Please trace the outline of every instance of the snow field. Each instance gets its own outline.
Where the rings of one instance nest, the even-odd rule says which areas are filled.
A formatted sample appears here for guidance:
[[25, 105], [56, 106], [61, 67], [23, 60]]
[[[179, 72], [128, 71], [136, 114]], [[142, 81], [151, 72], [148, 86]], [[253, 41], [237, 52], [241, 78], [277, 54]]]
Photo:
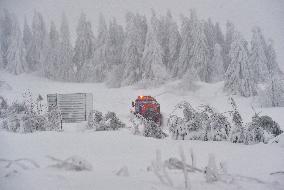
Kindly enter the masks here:
[[[284, 157], [283, 144], [264, 144], [250, 145], [234, 144], [227, 142], [177, 141], [168, 138], [161, 140], [132, 135], [129, 129], [115, 131], [99, 132], [84, 130], [85, 123], [80, 124], [64, 124], [62, 132], [38, 132], [30, 134], [18, 134], [0, 131], [0, 158], [12, 160], [22, 158], [30, 158], [39, 164], [41, 168], [35, 168], [29, 165], [29, 169], [25, 170], [16, 165], [6, 169], [4, 163], [0, 161], [0, 189], [87, 189], [173, 189], [170, 187], [163, 185], [155, 175], [147, 169], [155, 158], [155, 151], [160, 148], [163, 161], [172, 157], [179, 157], [179, 146], [183, 147], [189, 163], [190, 163], [190, 147], [195, 153], [197, 167], [204, 169], [208, 162], [209, 153], [215, 154], [217, 164], [224, 161], [228, 168], [228, 172], [231, 174], [257, 178], [268, 183], [264, 185], [253, 181], [236, 179], [231, 183], [216, 182], [212, 184], [207, 184], [202, 174], [194, 173], [188, 173], [192, 189], [283, 189], [283, 175], [270, 175], [270, 173], [284, 170]], [[115, 89], [106, 88], [104, 84], [88, 84], [55, 82], [32, 75], [23, 74], [18, 76], [14, 76], [1, 71], [0, 73], [1, 79], [11, 86], [13, 90], [2, 90], [1, 95], [7, 97], [10, 102], [22, 99], [21, 93], [28, 88], [36, 97], [39, 93], [45, 98], [47, 93], [92, 92], [94, 97], [94, 109], [104, 112], [113, 111], [129, 126], [129, 113], [131, 102], [139, 95], [153, 95], [159, 101], [164, 118], [170, 114], [177, 103], [183, 100], [187, 100], [195, 107], [207, 103], [215, 107], [221, 112], [230, 110], [226, 95], [222, 91], [222, 83], [210, 84], [198, 83], [199, 87], [196, 91], [190, 92], [178, 90], [178, 81], [168, 83], [158, 88], [146, 89], [138, 89], [134, 87], [126, 87]], [[91, 163], [93, 167], [93, 171], [67, 171], [49, 167], [55, 163], [45, 156], [52, 156], [63, 160], [74, 155], [79, 156]], [[243, 118], [248, 121], [253, 113], [251, 107], [253, 100], [249, 98], [237, 98], [236, 99]], [[283, 130], [284, 121], [282, 118], [283, 108], [264, 109], [256, 108], [264, 114], [268, 114], [279, 123]], [[184, 189], [183, 175], [181, 171], [168, 171], [174, 183], [174, 189]], [[115, 174], [125, 165], [130, 173], [128, 177], [119, 176]], [[14, 169], [19, 173], [13, 173], [8, 177], [3, 177]]]

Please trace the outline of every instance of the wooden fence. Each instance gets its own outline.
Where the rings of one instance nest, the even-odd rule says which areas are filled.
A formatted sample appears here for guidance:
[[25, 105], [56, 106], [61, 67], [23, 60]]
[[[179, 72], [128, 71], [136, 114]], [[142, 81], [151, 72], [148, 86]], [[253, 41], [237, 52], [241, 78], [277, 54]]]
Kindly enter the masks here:
[[78, 122], [87, 121], [87, 118], [89, 114], [93, 108], [93, 97], [91, 93], [74, 93], [70, 94], [48, 94], [47, 96], [48, 110], [52, 109], [52, 107], [57, 106], [61, 112], [62, 117], [62, 121], [66, 123]]

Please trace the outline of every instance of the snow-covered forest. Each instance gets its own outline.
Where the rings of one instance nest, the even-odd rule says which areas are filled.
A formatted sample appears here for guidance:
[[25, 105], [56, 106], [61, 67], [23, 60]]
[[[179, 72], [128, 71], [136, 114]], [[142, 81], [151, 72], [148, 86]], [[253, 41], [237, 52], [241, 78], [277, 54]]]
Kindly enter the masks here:
[[[20, 27], [18, 19], [13, 13], [5, 9], [1, 11], [0, 23], [0, 38], [1, 49], [0, 60], [0, 67], [16, 75], [23, 73], [38, 72], [41, 76], [58, 81], [87, 82], [104, 82], [110, 87], [118, 87], [136, 84], [145, 86], [158, 85], [173, 79], [182, 79], [188, 88], [192, 86], [194, 81], [202, 81], [208, 83], [214, 83], [224, 80], [224, 91], [230, 94], [237, 94], [245, 97], [254, 96], [258, 94], [262, 97], [263, 105], [274, 106], [283, 105], [283, 74], [278, 65], [272, 39], [263, 35], [260, 27], [251, 28], [252, 39], [245, 39], [232, 22], [227, 22], [225, 31], [222, 31], [218, 22], [214, 23], [210, 18], [206, 20], [199, 19], [195, 10], [191, 10], [189, 15], [182, 15], [179, 26], [169, 10], [165, 15], [158, 15], [152, 9], [152, 15], [148, 18], [138, 13], [128, 12], [125, 16], [126, 23], [124, 27], [113, 18], [108, 21], [100, 13], [99, 22], [95, 32], [92, 25], [85, 13], [81, 13], [76, 30], [77, 35], [74, 45], [70, 39], [70, 31], [67, 17], [63, 13], [60, 26], [56, 26], [54, 22], [46, 23], [44, 18], [40, 12], [34, 11], [32, 21], [25, 19], [23, 29]], [[259, 88], [257, 84], [263, 84], [265, 88]]]
[[284, 39], [282, 35], [284, 31], [284, 4], [278, 0], [146, 0], [47, 0], [0, 0], [0, 190], [89, 189], [179, 190], [252, 190], [279, 190], [284, 188], [284, 72]]

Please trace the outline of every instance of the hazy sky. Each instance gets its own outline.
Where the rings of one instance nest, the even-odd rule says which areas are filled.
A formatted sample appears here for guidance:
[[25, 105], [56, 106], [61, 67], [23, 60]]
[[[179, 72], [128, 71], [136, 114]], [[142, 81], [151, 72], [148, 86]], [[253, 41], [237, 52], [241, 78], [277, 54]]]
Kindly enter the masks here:
[[277, 51], [278, 61], [281, 66], [282, 70], [284, 70], [284, 0], [0, 0], [0, 7], [2, 7], [15, 12], [18, 16], [20, 21], [23, 21], [24, 15], [29, 19], [31, 19], [35, 9], [43, 13], [44, 16], [47, 21], [54, 20], [58, 25], [60, 21], [63, 10], [68, 17], [73, 38], [75, 37], [75, 28], [81, 12], [84, 11], [93, 24], [94, 30], [96, 33], [96, 26], [99, 13], [103, 13], [107, 19], [112, 17], [116, 17], [120, 23], [124, 24], [124, 17], [126, 12], [129, 11], [138, 12], [147, 16], [151, 14], [151, 8], [154, 8], [158, 14], [165, 14], [169, 8], [174, 16], [178, 21], [180, 14], [189, 15], [189, 10], [195, 8], [199, 17], [205, 19], [209, 17], [214, 21], [220, 22], [221, 26], [224, 27], [227, 20], [231, 20], [248, 40], [251, 38], [251, 28], [256, 25], [261, 27], [266, 38], [272, 38], [274, 42]]

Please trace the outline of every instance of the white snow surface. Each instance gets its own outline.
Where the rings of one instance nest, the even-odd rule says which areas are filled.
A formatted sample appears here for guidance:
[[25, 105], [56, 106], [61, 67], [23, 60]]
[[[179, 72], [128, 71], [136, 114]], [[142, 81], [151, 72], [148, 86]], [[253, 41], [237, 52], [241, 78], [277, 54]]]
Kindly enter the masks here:
[[[36, 162], [41, 168], [36, 167], [26, 162], [22, 161], [26, 168], [13, 164], [7, 169], [7, 162], [0, 161], [0, 190], [27, 189], [31, 190], [46, 189], [78, 189], [82, 190], [95, 189], [136, 189], [147, 189], [151, 190], [158, 189], [184, 189], [183, 175], [181, 171], [172, 171], [168, 172], [174, 183], [174, 187], [164, 186], [152, 172], [147, 170], [155, 156], [155, 151], [160, 148], [163, 160], [173, 157], [179, 158], [179, 146], [183, 147], [189, 163], [190, 163], [190, 148], [194, 151], [197, 167], [204, 169], [208, 162], [209, 154], [214, 154], [217, 164], [225, 161], [229, 174], [256, 178], [265, 183], [260, 183], [253, 180], [244, 179], [240, 177], [227, 183], [219, 182], [207, 183], [203, 174], [195, 173], [189, 173], [189, 181], [193, 190], [206, 189], [214, 190], [233, 189], [284, 189], [284, 174], [269, 175], [275, 172], [284, 171], [284, 143], [283, 135], [279, 137], [279, 143], [248, 145], [236, 144], [224, 142], [181, 141], [168, 138], [161, 140], [134, 135], [129, 128], [116, 131], [105, 131], [95, 132], [84, 128], [85, 123], [63, 124], [64, 132], [38, 132], [30, 134], [17, 134], [4, 131], [0, 131], [0, 159], [14, 160], [22, 158], [27, 158]], [[24, 74], [16, 76], [0, 71], [0, 79], [12, 88], [0, 88], [0, 95], [8, 98], [9, 102], [21, 99], [23, 91], [28, 89], [36, 96], [40, 93], [46, 102], [46, 94], [57, 93], [92, 92], [94, 99], [94, 108], [102, 112], [113, 111], [129, 126], [129, 113], [131, 102], [139, 95], [154, 95], [161, 105], [161, 110], [164, 118], [168, 117], [176, 104], [183, 100], [190, 102], [195, 107], [201, 104], [209, 104], [217, 108], [221, 113], [230, 110], [226, 95], [222, 91], [223, 82], [212, 84], [198, 83], [199, 88], [193, 92], [183, 91], [178, 88], [178, 81], [167, 83], [159, 88], [145, 89], [138, 89], [134, 87], [108, 88], [102, 83], [68, 83], [56, 82], [37, 77], [36, 74]], [[92, 166], [92, 170], [82, 171], [64, 170], [50, 166], [55, 163], [47, 157], [50, 156], [63, 160], [74, 156], [85, 160]], [[235, 97], [244, 120], [249, 121], [253, 113], [251, 106], [254, 102], [252, 98]], [[284, 108], [256, 108], [256, 110], [269, 115], [280, 124], [281, 128], [284, 129]], [[115, 175], [122, 168], [127, 168], [129, 174], [125, 176]]]

